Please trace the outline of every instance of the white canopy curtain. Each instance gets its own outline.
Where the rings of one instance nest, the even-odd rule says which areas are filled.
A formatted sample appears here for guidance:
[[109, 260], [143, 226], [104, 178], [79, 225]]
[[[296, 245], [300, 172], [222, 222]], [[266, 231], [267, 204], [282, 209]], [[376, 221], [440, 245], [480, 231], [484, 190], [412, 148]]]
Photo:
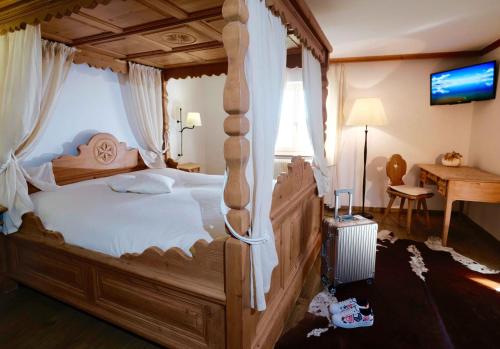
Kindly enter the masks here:
[[[59, 43], [42, 40], [42, 95], [40, 105], [40, 111], [37, 121], [33, 126], [27, 137], [21, 145], [16, 151], [16, 156], [21, 163], [32, 151], [35, 147], [49, 120], [61, 90], [70, 70], [76, 50], [76, 49]], [[26, 179], [38, 188], [45, 191], [54, 190], [57, 186], [53, 175], [51, 162], [48, 162], [39, 167], [23, 171]]]
[[266, 6], [264, 1], [258, 0], [248, 0], [249, 19], [247, 24], [250, 40], [245, 62], [245, 71], [250, 93], [250, 108], [247, 116], [250, 121], [251, 129], [249, 135], [251, 146], [251, 154], [247, 171], [247, 177], [252, 189], [251, 205], [250, 209], [252, 216], [251, 238], [256, 239], [267, 237], [266, 243], [251, 245], [251, 263], [252, 267], [251, 288], [251, 306], [262, 312], [266, 307], [265, 294], [270, 290], [272, 271], [278, 263], [274, 234], [270, 218], [270, 213], [272, 200], [273, 184], [274, 151], [279, 125], [282, 98], [286, 74], [286, 43], [287, 29], [281, 22], [280, 18], [273, 15]]
[[323, 106], [322, 87], [321, 64], [313, 55], [309, 49], [303, 47], [302, 52], [302, 68], [304, 93], [306, 108], [306, 116], [307, 126], [314, 153], [313, 160], [313, 170], [318, 189], [319, 196], [322, 197], [329, 191], [328, 174], [328, 168], [325, 156], [325, 148], [322, 105]]
[[165, 150], [162, 148], [163, 144], [163, 124], [162, 101], [162, 93], [161, 70], [129, 62], [129, 71], [128, 75], [120, 75], [120, 83], [122, 95], [129, 123], [139, 145], [139, 152], [146, 165], [151, 168], [166, 168], [164, 156]]
[[329, 171], [328, 176], [328, 181], [330, 189], [324, 198], [325, 202], [329, 207], [333, 207], [335, 202], [333, 189], [338, 187], [339, 169], [338, 165], [341, 152], [342, 140], [342, 129], [344, 122], [344, 64], [331, 64], [328, 71], [328, 78], [329, 84], [328, 88], [327, 109], [328, 119], [327, 117], [326, 140], [325, 147], [328, 166]]
[[41, 40], [40, 27], [28, 25], [25, 30], [18, 31], [0, 36], [0, 129], [1, 133], [0, 142], [0, 204], [9, 208], [4, 220], [3, 233], [15, 232], [21, 223], [21, 218], [23, 214], [32, 210], [33, 206], [28, 193], [28, 188], [21, 169], [14, 154], [17, 148], [27, 139], [37, 123], [40, 113], [42, 78]]

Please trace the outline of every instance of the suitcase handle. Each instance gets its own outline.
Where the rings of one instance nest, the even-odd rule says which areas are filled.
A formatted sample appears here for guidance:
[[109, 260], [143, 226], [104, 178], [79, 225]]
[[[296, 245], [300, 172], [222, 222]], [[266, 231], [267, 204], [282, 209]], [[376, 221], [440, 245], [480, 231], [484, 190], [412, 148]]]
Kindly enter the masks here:
[[[336, 189], [338, 190], [334, 190], [335, 204], [335, 212], [334, 216], [335, 220], [339, 221], [344, 220], [349, 220], [353, 219], [352, 210], [352, 204], [353, 190], [351, 189]], [[348, 213], [347, 215], [339, 216], [338, 212], [339, 208], [339, 198], [341, 194], [348, 194], [349, 198], [349, 206]]]

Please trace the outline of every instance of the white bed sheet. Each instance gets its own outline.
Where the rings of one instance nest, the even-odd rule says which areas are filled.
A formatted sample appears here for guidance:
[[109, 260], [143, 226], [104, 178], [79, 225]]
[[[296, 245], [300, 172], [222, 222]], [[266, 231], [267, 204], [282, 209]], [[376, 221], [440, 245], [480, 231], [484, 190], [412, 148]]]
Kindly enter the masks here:
[[149, 247], [156, 246], [163, 250], [178, 247], [190, 256], [190, 247], [200, 239], [210, 242], [214, 237], [225, 235], [224, 220], [219, 208], [223, 192], [223, 176], [189, 173], [173, 169], [149, 169], [144, 171], [168, 176], [176, 180], [172, 192], [167, 194], [142, 194], [113, 192], [106, 182], [108, 178], [96, 179], [63, 186], [53, 192], [38, 192], [31, 195], [35, 209], [35, 214], [39, 216], [47, 229], [62, 233], [67, 243], [118, 257], [126, 253], [141, 253]]

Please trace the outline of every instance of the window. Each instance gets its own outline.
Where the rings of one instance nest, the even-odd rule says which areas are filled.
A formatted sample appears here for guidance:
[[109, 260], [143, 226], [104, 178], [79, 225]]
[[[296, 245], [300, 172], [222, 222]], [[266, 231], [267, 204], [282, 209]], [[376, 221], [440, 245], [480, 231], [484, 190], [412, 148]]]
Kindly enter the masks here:
[[306, 123], [306, 116], [304, 99], [303, 86], [301, 81], [290, 81], [286, 83], [283, 99], [283, 102], [279, 128], [275, 150], [275, 155], [282, 156], [295, 156], [293, 155], [309, 156], [313, 156], [313, 150], [311, 145]]

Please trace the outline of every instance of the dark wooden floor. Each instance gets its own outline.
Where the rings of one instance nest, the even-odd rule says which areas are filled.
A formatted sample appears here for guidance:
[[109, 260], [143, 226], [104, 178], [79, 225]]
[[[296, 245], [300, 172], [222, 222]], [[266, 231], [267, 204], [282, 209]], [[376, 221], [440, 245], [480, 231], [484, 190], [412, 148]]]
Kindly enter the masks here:
[[[0, 348], [13, 349], [22, 348], [51, 349], [55, 348], [68, 349], [73, 348], [77, 349], [154, 348], [159, 348], [154, 344], [39, 293], [26, 287], [20, 286], [17, 290], [7, 294], [0, 294]], [[500, 243], [463, 215], [457, 215], [453, 217], [449, 240], [449, 245], [459, 252], [493, 268], [500, 269]], [[380, 228], [393, 231], [399, 238], [409, 238], [420, 241], [425, 241], [429, 235], [439, 235], [443, 215], [436, 214], [431, 216], [431, 227], [427, 228], [420, 219], [415, 218], [411, 236], [407, 235], [403, 226], [398, 223], [398, 215], [394, 212]], [[319, 260], [315, 265], [315, 272], [311, 274], [304, 287], [300, 297], [288, 322], [287, 328], [291, 327], [303, 317], [311, 299], [321, 288], [319, 277]], [[375, 219], [380, 220], [381, 213], [375, 213]], [[404, 222], [403, 217], [400, 222]]]

